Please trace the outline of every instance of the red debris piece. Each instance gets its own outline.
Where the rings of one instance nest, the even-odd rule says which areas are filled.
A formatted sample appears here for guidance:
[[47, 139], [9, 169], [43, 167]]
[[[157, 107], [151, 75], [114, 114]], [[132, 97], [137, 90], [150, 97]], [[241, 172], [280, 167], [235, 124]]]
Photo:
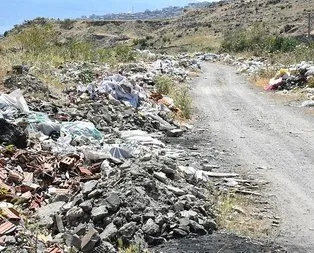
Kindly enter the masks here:
[[98, 173], [101, 171], [101, 164], [103, 163], [97, 163], [93, 164], [90, 168], [90, 170], [93, 174]]
[[33, 199], [30, 205], [30, 209], [33, 209], [34, 210], [42, 206], [43, 201], [44, 203], [44, 198], [40, 196], [37, 194], [33, 196]]
[[33, 183], [34, 176], [33, 173], [25, 172], [24, 173], [24, 178], [23, 182]]
[[5, 222], [0, 225], [0, 235], [3, 235], [8, 234], [12, 232], [16, 229], [16, 226], [12, 223], [8, 221]]
[[17, 221], [21, 219], [18, 212], [15, 209], [11, 208], [1, 208], [2, 215], [8, 219], [13, 221]]
[[0, 179], [2, 180], [6, 180], [7, 176], [7, 175], [6, 171], [2, 168], [0, 170]]
[[55, 116], [55, 119], [57, 119], [61, 121], [68, 121], [72, 118], [68, 115], [64, 115], [58, 114]]
[[19, 183], [23, 181], [23, 176], [19, 173], [14, 171], [10, 171], [8, 175], [8, 178], [14, 182], [17, 183]]
[[90, 170], [82, 167], [80, 168], [79, 168], [81, 175], [86, 176], [92, 176], [93, 174]]
[[153, 93], [150, 95], [150, 99], [152, 99], [156, 102], [161, 99], [163, 98], [162, 94], [158, 93]]
[[76, 159], [74, 158], [69, 157], [65, 157], [60, 161], [59, 165], [60, 169], [71, 169], [74, 165], [76, 161]]
[[48, 253], [64, 253], [64, 252], [60, 247], [56, 246], [51, 246], [53, 247], [48, 248]]
[[21, 195], [21, 199], [22, 198], [29, 200], [32, 198], [32, 195], [30, 191], [28, 191], [24, 193]]
[[11, 160], [15, 160], [20, 156], [26, 152], [24, 150], [20, 150], [14, 154], [11, 158]]
[[18, 186], [15, 188], [17, 192], [24, 193], [29, 191], [33, 191], [39, 188], [40, 186], [36, 184], [26, 182], [24, 183], [19, 186]]

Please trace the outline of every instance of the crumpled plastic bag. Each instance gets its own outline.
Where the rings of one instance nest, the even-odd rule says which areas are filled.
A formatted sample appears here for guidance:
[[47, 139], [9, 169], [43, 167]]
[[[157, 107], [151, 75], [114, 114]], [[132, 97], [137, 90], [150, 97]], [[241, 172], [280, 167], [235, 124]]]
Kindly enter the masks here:
[[78, 140], [87, 141], [87, 140], [91, 143], [95, 142], [99, 143], [103, 140], [103, 136], [101, 132], [97, 129], [96, 128], [93, 123], [89, 122], [80, 121], [76, 121], [74, 122], [63, 122], [61, 125], [61, 135], [64, 136], [64, 135], [71, 136], [73, 141], [74, 140]]
[[111, 94], [115, 99], [129, 103], [130, 105], [134, 107], [138, 107], [139, 106], [139, 102], [140, 100], [145, 98], [147, 96], [146, 95], [142, 88], [136, 85], [132, 85], [126, 78], [120, 75], [115, 75], [104, 79], [102, 83], [97, 87], [96, 91], [103, 93]]
[[30, 123], [29, 130], [33, 130], [36, 129], [36, 130], [41, 132], [46, 135], [49, 136], [53, 133], [51, 132], [60, 132], [61, 126], [58, 122], [54, 122], [49, 118], [47, 114], [40, 112], [33, 112], [33, 113], [29, 115], [27, 120]]
[[133, 157], [131, 153], [127, 150], [119, 147], [114, 147], [110, 150], [110, 154], [113, 155], [111, 156], [120, 160], [125, 160]]
[[0, 111], [4, 118], [13, 118], [14, 116], [18, 111], [27, 115], [30, 111], [26, 102], [20, 89], [17, 89], [15, 90], [9, 94], [1, 94], [0, 97]]

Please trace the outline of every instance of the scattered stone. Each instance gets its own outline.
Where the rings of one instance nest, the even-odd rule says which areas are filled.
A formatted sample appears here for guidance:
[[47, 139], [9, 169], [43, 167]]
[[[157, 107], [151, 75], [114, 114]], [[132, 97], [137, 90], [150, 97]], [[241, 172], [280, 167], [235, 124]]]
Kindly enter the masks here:
[[192, 210], [185, 210], [180, 212], [181, 217], [192, 219], [193, 219], [193, 220], [197, 218], [198, 214], [198, 213]]
[[116, 212], [119, 208], [121, 204], [120, 198], [119, 197], [117, 193], [111, 193], [106, 199], [106, 201], [108, 205], [107, 206], [107, 210], [108, 208], [109, 212]]
[[93, 208], [92, 203], [90, 200], [88, 200], [83, 202], [79, 205], [83, 210], [85, 212], [90, 212], [92, 209]]
[[100, 252], [102, 253], [102, 252], [106, 253], [104, 252], [109, 253], [118, 253], [117, 249], [116, 251], [114, 247], [111, 243], [110, 243], [106, 241], [105, 241], [103, 242], [102, 243], [102, 244], [95, 248], [94, 251], [94, 252], [98, 252], [96, 253]]
[[159, 233], [159, 226], [151, 219], [150, 219], [145, 223], [147, 224], [143, 225], [142, 229], [144, 233], [149, 235], [152, 236], [157, 236]]
[[175, 211], [183, 211], [185, 208], [185, 201], [178, 201], [173, 205], [175, 206], [173, 206]]
[[107, 206], [100, 206], [98, 207], [94, 207], [91, 212], [91, 216], [94, 221], [96, 222], [106, 217], [108, 214]]
[[74, 235], [67, 233], [65, 236], [65, 241], [67, 246], [70, 247], [74, 247], [79, 250], [81, 249], [81, 240], [79, 236], [75, 234]]
[[92, 251], [95, 247], [95, 246], [100, 239], [98, 232], [93, 228], [90, 228], [87, 233], [81, 240], [81, 251], [84, 253], [88, 253], [92, 252]]
[[13, 236], [6, 236], [5, 239], [5, 244], [8, 245], [14, 245], [16, 242], [16, 238]]
[[90, 193], [97, 187], [98, 181], [94, 180], [90, 181], [89, 181], [84, 184], [83, 188], [82, 193], [85, 195]]
[[185, 130], [177, 129], [171, 129], [173, 130], [168, 130], [166, 133], [168, 137], [179, 137], [183, 135], [184, 131]]
[[202, 235], [206, 235], [207, 233], [207, 232], [204, 228], [203, 226], [192, 220], [189, 221], [190, 225], [189, 223], [190, 227], [190, 231], [197, 234]]
[[187, 236], [188, 234], [188, 232], [184, 231], [185, 230], [179, 228], [175, 228], [174, 230], [173, 228], [173, 234], [174, 238], [182, 238]]
[[219, 167], [219, 166], [206, 163], [202, 164], [202, 169], [205, 171], [212, 171], [214, 169], [218, 169]]
[[131, 239], [136, 231], [137, 230], [137, 226], [135, 222], [131, 222], [124, 225], [124, 226], [120, 228], [118, 232], [119, 232], [120, 235], [128, 239]]
[[72, 208], [67, 212], [66, 217], [71, 221], [75, 221], [80, 218], [84, 216], [84, 212], [82, 208], [77, 206], [76, 206]]
[[45, 226], [49, 226], [53, 225], [54, 221], [53, 220], [53, 216], [59, 213], [65, 202], [56, 202], [49, 204], [38, 209], [37, 213], [39, 220], [39, 224]]
[[106, 226], [105, 230], [100, 234], [100, 238], [105, 241], [110, 240], [115, 237], [118, 231], [116, 227], [113, 223], [110, 223], [110, 224]]
[[167, 189], [175, 194], [179, 196], [185, 195], [186, 194], [185, 191], [176, 187], [171, 186], [167, 186]]
[[154, 174], [153, 174], [155, 178], [156, 178], [160, 181], [164, 183], [166, 183], [167, 179], [168, 179], [166, 175], [164, 174], [166, 173], [160, 172], [154, 172]]
[[55, 215], [55, 219], [57, 228], [60, 233], [64, 232], [64, 225], [62, 219], [63, 218], [59, 215]]

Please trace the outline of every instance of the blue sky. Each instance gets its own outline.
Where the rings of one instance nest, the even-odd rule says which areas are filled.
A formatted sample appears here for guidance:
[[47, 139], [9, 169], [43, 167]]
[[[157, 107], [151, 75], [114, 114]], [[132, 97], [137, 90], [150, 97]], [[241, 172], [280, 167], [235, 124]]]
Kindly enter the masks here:
[[152, 1], [146, 0], [0, 0], [0, 34], [13, 27], [13, 25], [21, 23], [25, 20], [32, 19], [36, 17], [65, 18], [71, 18], [80, 17], [84, 15], [99, 14], [122, 12], [128, 12], [132, 10], [132, 6], [134, 6], [134, 11], [142, 11], [148, 9], [157, 9], [170, 6], [181, 6], [191, 2], [197, 2], [197, 0], [156, 0]]

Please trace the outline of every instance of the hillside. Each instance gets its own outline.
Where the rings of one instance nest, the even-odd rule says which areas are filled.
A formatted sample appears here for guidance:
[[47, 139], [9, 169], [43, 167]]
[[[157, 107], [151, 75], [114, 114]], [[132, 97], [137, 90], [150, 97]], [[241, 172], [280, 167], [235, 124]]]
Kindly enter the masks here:
[[[257, 23], [262, 23], [269, 28], [269, 33], [279, 33], [289, 36], [299, 36], [306, 35], [308, 22], [307, 15], [308, 11], [313, 12], [314, 8], [314, 2], [307, 0], [259, 0], [255, 1], [251, 0], [237, 0], [233, 1], [223, 1], [212, 4], [205, 8], [195, 9], [186, 11], [180, 16], [176, 18], [164, 20], [144, 20], [122, 21], [124, 20], [100, 21], [83, 20], [73, 21], [51, 21], [59, 34], [60, 41], [64, 42], [68, 40], [76, 39], [89, 41], [100, 46], [110, 46], [120, 43], [125, 43], [132, 44], [136, 42], [143, 48], [149, 48], [163, 51], [166, 50], [183, 51], [211, 49], [217, 48], [223, 35], [233, 30], [249, 27]], [[26, 25], [13, 29], [13, 33], [22, 29]], [[25, 24], [34, 23], [34, 21]]]

